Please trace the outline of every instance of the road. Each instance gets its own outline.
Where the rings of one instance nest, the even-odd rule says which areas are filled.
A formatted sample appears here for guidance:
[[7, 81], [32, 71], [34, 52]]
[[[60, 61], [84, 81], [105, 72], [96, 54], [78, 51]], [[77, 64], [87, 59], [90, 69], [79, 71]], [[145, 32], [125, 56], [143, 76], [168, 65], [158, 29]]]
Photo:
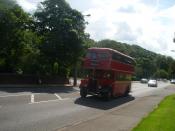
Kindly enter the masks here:
[[103, 102], [100, 98], [89, 96], [84, 100], [80, 99], [79, 92], [79, 88], [63, 87], [47, 87], [41, 88], [35, 87], [17, 88], [0, 88], [0, 130], [5, 131], [24, 131], [22, 130], [28, 131], [35, 130], [40, 131], [49, 130], [61, 130], [67, 127], [81, 123], [88, 120], [93, 119], [111, 111], [111, 110], [115, 110], [128, 103], [137, 99], [138, 98], [146, 96], [152, 94], [156, 94], [156, 91], [169, 85], [169, 83], [159, 82], [158, 84], [158, 88], [148, 87], [147, 88], [147, 84], [136, 83], [132, 83], [132, 91], [129, 97], [123, 97], [112, 100], [108, 102]]

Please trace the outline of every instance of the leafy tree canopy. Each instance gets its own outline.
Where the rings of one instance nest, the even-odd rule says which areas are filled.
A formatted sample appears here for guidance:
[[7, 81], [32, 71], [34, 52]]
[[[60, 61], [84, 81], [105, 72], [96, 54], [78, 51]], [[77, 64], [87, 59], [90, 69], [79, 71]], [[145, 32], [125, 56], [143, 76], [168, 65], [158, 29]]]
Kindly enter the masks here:
[[85, 27], [85, 23], [84, 18], [82, 14], [76, 10], [72, 9], [69, 5], [65, 0], [46, 0], [43, 2], [41, 2], [41, 4], [37, 11], [36, 11], [34, 15], [36, 20], [36, 31], [41, 35], [43, 35], [44, 41], [43, 39], [43, 43], [40, 48], [40, 49], [43, 55], [46, 59], [42, 61], [50, 64], [53, 66], [55, 62], [57, 62], [59, 66], [59, 70], [60, 74], [64, 75], [67, 71], [68, 68], [72, 67], [77, 61], [82, 54], [83, 51], [85, 46], [85, 40], [87, 36], [84, 32]]
[[34, 46], [34, 44], [36, 44], [38, 40], [37, 36], [31, 29], [33, 22], [33, 21], [29, 14], [25, 13], [22, 8], [15, 3], [15, 1], [11, 0], [1, 0], [0, 3], [0, 42], [1, 40], [0, 47], [0, 72], [8, 72], [8, 73], [12, 72], [14, 73], [20, 68], [21, 58], [26, 52], [27, 46], [29, 50], [29, 48]]
[[15, 4], [16, 6], [16, 1], [14, 0], [0, 0], [0, 9], [5, 9], [12, 8]]

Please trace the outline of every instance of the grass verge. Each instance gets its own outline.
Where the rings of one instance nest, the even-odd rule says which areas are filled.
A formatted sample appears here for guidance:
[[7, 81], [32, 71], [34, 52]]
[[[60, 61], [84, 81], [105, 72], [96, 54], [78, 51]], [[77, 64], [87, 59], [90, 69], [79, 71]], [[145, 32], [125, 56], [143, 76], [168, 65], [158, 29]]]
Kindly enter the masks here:
[[142, 121], [131, 131], [175, 131], [175, 94], [173, 95], [168, 96], [162, 101], [161, 101], [157, 108], [152, 111], [148, 116], [142, 119]]

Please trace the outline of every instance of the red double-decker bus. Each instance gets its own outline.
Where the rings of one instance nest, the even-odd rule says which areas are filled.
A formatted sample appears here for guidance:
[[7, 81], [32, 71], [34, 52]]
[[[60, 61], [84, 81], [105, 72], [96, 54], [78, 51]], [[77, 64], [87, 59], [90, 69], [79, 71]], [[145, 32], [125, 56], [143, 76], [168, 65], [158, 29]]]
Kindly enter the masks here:
[[87, 74], [85, 78], [81, 80], [80, 87], [80, 93], [81, 97], [86, 97], [88, 93], [89, 94], [94, 95], [99, 95], [107, 99], [109, 99], [116, 96], [128, 95], [130, 91], [131, 87], [131, 78], [134, 73], [134, 68], [135, 62], [133, 58], [117, 51], [109, 48], [89, 48], [87, 52], [86, 56], [83, 61], [83, 67], [85, 71]]

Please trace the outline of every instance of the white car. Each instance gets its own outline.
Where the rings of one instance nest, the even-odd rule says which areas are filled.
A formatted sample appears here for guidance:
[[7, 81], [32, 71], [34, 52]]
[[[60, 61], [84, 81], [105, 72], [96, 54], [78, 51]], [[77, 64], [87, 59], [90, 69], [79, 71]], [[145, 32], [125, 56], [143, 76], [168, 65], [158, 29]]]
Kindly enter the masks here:
[[175, 84], [175, 79], [171, 79], [170, 83], [171, 81], [171, 84]]
[[148, 87], [157, 87], [157, 80], [149, 80], [148, 83]]
[[148, 79], [144, 78], [143, 78], [139, 81], [142, 83], [148, 83]]

